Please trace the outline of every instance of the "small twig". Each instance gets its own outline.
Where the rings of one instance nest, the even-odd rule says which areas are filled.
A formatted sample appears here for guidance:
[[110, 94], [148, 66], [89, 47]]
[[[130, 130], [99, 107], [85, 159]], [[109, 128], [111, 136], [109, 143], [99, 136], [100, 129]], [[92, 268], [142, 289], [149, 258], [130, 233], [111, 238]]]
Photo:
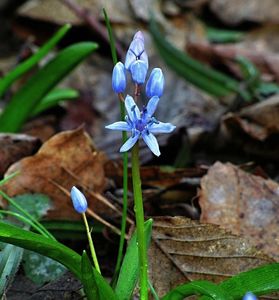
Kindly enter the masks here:
[[[106, 27], [100, 23], [97, 19], [93, 17], [89, 10], [78, 5], [75, 1], [76, 0], [59, 0], [62, 2], [70, 9], [80, 18], [86, 22], [92, 30], [98, 33], [102, 38], [105, 41], [109, 44], [109, 36], [108, 38]], [[116, 42], [115, 45], [118, 57], [124, 57], [124, 51], [120, 44]]]

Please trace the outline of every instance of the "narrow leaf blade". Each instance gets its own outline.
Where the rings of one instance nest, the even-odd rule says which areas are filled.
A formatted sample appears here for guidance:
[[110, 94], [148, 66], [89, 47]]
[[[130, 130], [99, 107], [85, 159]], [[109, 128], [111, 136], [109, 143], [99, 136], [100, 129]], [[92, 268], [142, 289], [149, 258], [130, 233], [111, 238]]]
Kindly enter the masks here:
[[71, 25], [67, 24], [57, 31], [57, 33], [42, 47], [41, 47], [39, 51], [33, 55], [31, 57], [20, 64], [6, 75], [3, 79], [0, 80], [0, 97], [4, 94], [7, 89], [12, 85], [12, 83], [29, 70], [37, 64], [43, 57], [47, 55], [52, 48], [61, 40], [71, 27]]
[[[135, 231], [130, 241], [125, 255], [123, 261], [120, 271], [115, 291], [118, 296], [120, 300], [130, 300], [138, 279], [139, 271], [138, 251], [137, 242], [137, 236]], [[147, 244], [149, 244], [151, 238], [152, 224], [154, 220], [150, 219], [145, 222], [145, 233]]]
[[58, 55], [32, 77], [29, 80], [14, 96], [0, 117], [0, 131], [5, 132], [17, 132], [41, 100], [51, 90], [77, 65], [85, 58], [95, 50], [97, 49], [97, 44], [90, 42], [81, 42], [68, 47], [60, 52]]
[[30, 232], [8, 224], [1, 222], [0, 225], [0, 241], [7, 243], [33, 251], [46, 256], [55, 260], [61, 263], [67, 268], [79, 279], [81, 279], [80, 269], [81, 257], [74, 251], [60, 243], [48, 238], [42, 236], [38, 234]]

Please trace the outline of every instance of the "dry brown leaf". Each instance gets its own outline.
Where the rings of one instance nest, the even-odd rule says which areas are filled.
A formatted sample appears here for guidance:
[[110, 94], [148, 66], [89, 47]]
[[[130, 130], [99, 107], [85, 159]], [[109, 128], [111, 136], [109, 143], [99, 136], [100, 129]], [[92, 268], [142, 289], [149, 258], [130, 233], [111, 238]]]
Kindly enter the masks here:
[[48, 212], [48, 217], [58, 219], [80, 218], [78, 214], [74, 211], [70, 198], [65, 191], [69, 191], [74, 184], [83, 189], [87, 197], [89, 203], [89, 207], [95, 212], [101, 214], [108, 214], [112, 212], [99, 198], [104, 189], [106, 183], [106, 179], [104, 173], [104, 165], [106, 161], [105, 155], [95, 149], [89, 136], [81, 128], [76, 130], [63, 132], [56, 135], [46, 142], [45, 142], [36, 155], [23, 159], [10, 167], [7, 174], [20, 170], [20, 174], [10, 180], [3, 186], [3, 190], [11, 197], [21, 194], [28, 193], [42, 193], [47, 195], [53, 200], [53, 208]]
[[279, 124], [278, 120], [279, 112], [279, 96], [275, 95], [264, 101], [244, 108], [237, 114], [230, 113], [224, 116], [223, 121], [226, 127], [231, 130], [231, 128], [234, 132], [237, 128], [241, 130], [250, 136], [254, 139], [261, 141], [265, 140], [269, 137], [274, 134], [279, 134]]
[[[70, 23], [75, 25], [79, 25], [84, 22], [74, 14], [67, 6], [63, 4], [63, 1], [51, 0], [43, 1], [45, 0], [32, 0], [22, 5], [18, 11], [18, 15], [21, 16], [43, 21], [51, 22], [62, 25], [66, 23]], [[89, 11], [92, 15], [97, 16], [102, 16], [100, 12], [101, 12], [103, 7], [105, 7], [109, 16], [110, 16], [111, 21], [121, 23], [130, 22], [132, 19], [129, 12], [130, 12], [128, 3], [125, 1], [112, 0], [108, 1], [94, 0], [75, 0], [75, 2], [83, 8]]]
[[24, 157], [31, 155], [37, 151], [41, 143], [39, 139], [28, 135], [22, 134], [0, 134], [0, 179], [4, 174], [5, 172], [11, 164], [15, 162]]
[[246, 239], [234, 235], [214, 224], [205, 224], [182, 217], [161, 217], [155, 219], [153, 226], [151, 247], [149, 251], [149, 260], [150, 278], [159, 296], [162, 296], [168, 291], [179, 284], [198, 279], [203, 280], [211, 280], [214, 282], [219, 282], [237, 273], [242, 272], [255, 267], [274, 261], [266, 255], [258, 251], [249, 244]]
[[276, 182], [246, 173], [237, 167], [229, 163], [225, 164], [217, 162], [209, 170], [207, 175], [202, 178], [200, 197], [200, 205], [202, 210], [201, 219], [204, 222], [218, 224], [234, 233], [247, 237], [257, 249], [262, 250], [273, 258], [278, 261], [279, 257], [279, 236], [278, 231], [279, 217], [279, 186]]
[[213, 12], [226, 24], [232, 25], [236, 25], [244, 21], [263, 22], [268, 22], [279, 23], [279, 6], [277, 0], [264, 0], [266, 1], [258, 0], [233, 0], [235, 1], [227, 0], [211, 0], [210, 3], [210, 7]]

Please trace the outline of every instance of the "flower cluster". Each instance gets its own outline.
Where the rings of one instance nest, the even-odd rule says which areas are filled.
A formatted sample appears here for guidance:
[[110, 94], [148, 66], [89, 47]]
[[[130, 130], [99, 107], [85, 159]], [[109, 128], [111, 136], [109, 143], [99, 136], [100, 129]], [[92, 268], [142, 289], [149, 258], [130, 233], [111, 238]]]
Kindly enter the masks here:
[[[164, 87], [164, 77], [161, 68], [154, 68], [151, 73], [147, 82], [145, 90], [146, 94], [149, 99], [148, 104], [140, 111], [132, 96], [127, 95], [125, 99], [125, 106], [127, 114], [124, 121], [116, 122], [110, 125], [106, 126], [107, 129], [131, 132], [131, 137], [124, 143], [120, 149], [120, 152], [125, 152], [131, 149], [139, 139], [141, 136], [149, 149], [158, 157], [160, 154], [159, 146], [154, 134], [161, 133], [171, 133], [175, 128], [175, 126], [169, 123], [164, 123], [157, 120], [153, 115], [157, 107], [159, 100], [163, 93]], [[148, 70], [148, 57], [145, 50], [143, 34], [139, 31], [135, 35], [130, 45], [126, 55], [125, 64], [118, 62], [113, 69], [112, 78], [112, 87], [115, 93], [119, 94], [124, 92], [126, 88], [126, 70], [130, 73], [133, 81], [136, 86], [142, 86], [145, 82]]]

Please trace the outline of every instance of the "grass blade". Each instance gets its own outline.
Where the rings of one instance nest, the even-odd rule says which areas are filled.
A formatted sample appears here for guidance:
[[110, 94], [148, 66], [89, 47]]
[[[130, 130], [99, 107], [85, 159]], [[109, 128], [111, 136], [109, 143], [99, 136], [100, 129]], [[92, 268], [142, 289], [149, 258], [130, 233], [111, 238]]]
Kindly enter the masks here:
[[0, 131], [5, 132], [14, 132], [18, 131], [29, 116], [42, 99], [51, 90], [77, 65], [85, 58], [95, 50], [97, 49], [97, 44], [90, 42], [81, 42], [68, 47], [60, 52], [59, 54], [32, 77], [28, 81], [14, 96], [0, 117]]
[[68, 100], [72, 100], [76, 99], [79, 95], [78, 91], [69, 88], [67, 89], [56, 89], [47, 94], [40, 102], [35, 108], [32, 112], [31, 116], [33, 116], [37, 115], [46, 110], [57, 105], [58, 104], [62, 101]]
[[47, 55], [52, 48], [61, 40], [71, 27], [71, 24], [67, 24], [57, 31], [57, 32], [47, 43], [38, 50], [38, 52], [33, 55], [28, 59], [21, 63], [15, 68], [7, 74], [4, 78], [0, 80], [0, 97], [4, 94], [7, 89], [12, 85], [14, 81], [18, 79], [18, 78], [29, 70], [37, 64], [43, 57]]
[[151, 19], [150, 26], [150, 32], [153, 38], [155, 44], [160, 54], [167, 64], [172, 69], [178, 74], [194, 85], [215, 96], [221, 97], [222, 96], [226, 96], [232, 93], [237, 93], [242, 94], [239, 82], [222, 73], [212, 69], [208, 67], [196, 60], [190, 57], [186, 54], [180, 51], [171, 45], [163, 36], [159, 31], [158, 27], [153, 19]]
[[33, 251], [46, 256], [55, 260], [61, 263], [73, 273], [77, 278], [81, 280], [81, 272], [80, 268], [81, 260], [81, 256], [74, 251], [60, 243], [35, 233], [29, 232], [12, 225], [1, 222], [0, 225], [0, 241], [7, 243]]
[[[120, 300], [127, 300], [131, 299], [134, 289], [138, 280], [139, 270], [138, 252], [137, 241], [137, 236], [135, 231], [130, 241], [125, 255], [123, 261], [115, 290], [116, 294]], [[151, 238], [152, 224], [154, 220], [150, 219], [145, 222], [145, 235], [148, 246]]]

